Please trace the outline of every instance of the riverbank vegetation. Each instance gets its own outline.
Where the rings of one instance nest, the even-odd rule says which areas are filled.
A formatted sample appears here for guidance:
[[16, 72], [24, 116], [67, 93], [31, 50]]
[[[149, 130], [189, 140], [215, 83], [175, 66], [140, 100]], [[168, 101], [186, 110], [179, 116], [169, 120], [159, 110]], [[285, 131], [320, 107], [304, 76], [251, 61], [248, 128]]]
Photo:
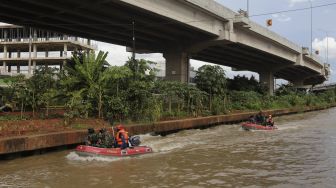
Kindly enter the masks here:
[[115, 122], [149, 122], [187, 117], [193, 117], [224, 114], [236, 111], [243, 111], [327, 105], [336, 102], [336, 96], [334, 90], [316, 94], [294, 89], [289, 85], [280, 87], [273, 96], [267, 95], [265, 86], [259, 83], [254, 77], [236, 76], [232, 79], [227, 78], [223, 69], [219, 66], [203, 65], [197, 72], [195, 79], [195, 84], [189, 84], [155, 79], [156, 70], [151, 66], [153, 62], [142, 60], [128, 60], [124, 66], [110, 66], [106, 60], [107, 53], [100, 52], [96, 55], [92, 52], [88, 55], [81, 53], [75, 53], [72, 58], [61, 71], [55, 68], [39, 67], [31, 78], [26, 78], [22, 75], [4, 79], [8, 86], [0, 88], [2, 105], [7, 104], [20, 112], [18, 119], [27, 119], [26, 112], [31, 112], [31, 118], [45, 118], [56, 117], [49, 113], [51, 107], [63, 107], [64, 111], [56, 116], [62, 116], [66, 124], [77, 118], [90, 118], [109, 119]]

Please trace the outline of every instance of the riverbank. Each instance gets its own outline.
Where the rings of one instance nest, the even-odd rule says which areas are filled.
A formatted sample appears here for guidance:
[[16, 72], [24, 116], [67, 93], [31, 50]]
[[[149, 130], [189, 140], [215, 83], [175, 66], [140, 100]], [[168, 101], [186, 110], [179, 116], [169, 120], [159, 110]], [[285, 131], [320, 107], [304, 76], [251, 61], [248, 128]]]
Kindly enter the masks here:
[[[51, 148], [56, 148], [76, 145], [84, 142], [87, 132], [86, 127], [74, 127], [79, 129], [77, 130], [72, 129], [56, 130], [52, 132], [37, 132], [37, 134], [30, 134], [19, 136], [12, 136], [0, 138], [0, 158], [6, 158], [10, 156], [18, 156], [39, 153], [38, 151], [43, 151], [48, 150]], [[258, 112], [254, 111], [250, 112], [235, 113], [226, 115], [222, 115], [202, 117], [177, 120], [156, 122], [149, 124], [135, 124], [126, 126], [127, 131], [131, 134], [143, 134], [155, 132], [163, 135], [172, 132], [174, 132], [185, 129], [206, 128], [217, 125], [240, 122], [245, 120], [252, 115], [256, 114]], [[291, 114], [304, 112], [321, 110], [334, 107], [336, 106], [336, 104], [320, 107], [314, 107], [294, 108], [288, 109], [268, 110], [262, 111], [266, 114], [271, 114], [274, 116], [278, 116]], [[96, 121], [92, 121], [92, 125], [96, 128], [107, 126], [107, 123], [100, 123]]]

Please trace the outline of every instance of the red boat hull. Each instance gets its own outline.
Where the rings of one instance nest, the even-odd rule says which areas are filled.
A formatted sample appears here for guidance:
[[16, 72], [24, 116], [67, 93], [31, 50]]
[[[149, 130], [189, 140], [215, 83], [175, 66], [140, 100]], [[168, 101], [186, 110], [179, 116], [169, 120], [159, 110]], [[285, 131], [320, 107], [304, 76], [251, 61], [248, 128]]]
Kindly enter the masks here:
[[91, 146], [84, 145], [80, 145], [75, 148], [76, 153], [82, 156], [102, 156], [117, 157], [121, 157], [137, 155], [143, 154], [152, 153], [152, 148], [145, 146], [140, 146], [130, 147], [123, 150], [120, 148], [102, 148]]
[[265, 126], [253, 123], [250, 123], [246, 122], [248, 123], [243, 123], [242, 126], [243, 129], [248, 130], [275, 130], [278, 128], [275, 126]]

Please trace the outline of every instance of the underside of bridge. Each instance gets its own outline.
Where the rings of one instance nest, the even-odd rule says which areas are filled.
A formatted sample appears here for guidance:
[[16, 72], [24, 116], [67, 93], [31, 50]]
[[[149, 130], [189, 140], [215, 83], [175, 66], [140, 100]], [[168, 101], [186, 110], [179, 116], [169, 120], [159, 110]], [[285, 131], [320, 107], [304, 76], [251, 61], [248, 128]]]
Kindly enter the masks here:
[[23, 26], [30, 26], [84, 37], [115, 44], [132, 47], [133, 27], [132, 21], [136, 21], [134, 29], [136, 40], [136, 48], [150, 50], [157, 52], [163, 52], [165, 46], [173, 46], [177, 44], [189, 44], [191, 41], [196, 42], [215, 38], [215, 36], [200, 30], [188, 27], [186, 25], [159, 15], [157, 15], [115, 0], [56, 0], [2, 0], [0, 4], [0, 17], [1, 21]]
[[279, 78], [287, 80], [293, 83], [297, 83], [298, 79], [301, 82], [300, 85], [314, 85], [323, 82], [326, 77], [319, 75], [319, 72], [314, 71], [306, 67], [297, 65], [293, 65], [293, 62], [287, 60], [271, 54], [240, 44], [232, 43], [224, 46], [223, 45], [210, 47], [192, 55], [191, 57], [194, 59], [232, 67], [236, 68], [238, 70], [246, 70], [256, 72], [261, 74], [267, 71], [272, 72], [275, 78]]

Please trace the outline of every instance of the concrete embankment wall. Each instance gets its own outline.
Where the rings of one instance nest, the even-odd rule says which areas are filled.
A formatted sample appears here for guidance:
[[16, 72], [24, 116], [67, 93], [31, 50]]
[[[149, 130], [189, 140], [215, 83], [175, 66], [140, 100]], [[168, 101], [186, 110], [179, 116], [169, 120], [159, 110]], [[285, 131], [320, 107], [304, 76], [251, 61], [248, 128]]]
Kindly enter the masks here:
[[[58, 148], [56, 147], [71, 145], [83, 143], [87, 134], [87, 130], [80, 130], [76, 131], [69, 131], [36, 135], [23, 136], [13, 137], [4, 138], [0, 139], [0, 157], [5, 155], [12, 154], [18, 154], [26, 152], [42, 150], [48, 148]], [[237, 122], [243, 121], [247, 119], [252, 115], [254, 115], [258, 112], [245, 112], [243, 113], [237, 113], [233, 114], [203, 117], [186, 119], [167, 121], [158, 122], [150, 124], [139, 124], [127, 126], [127, 130], [131, 135], [138, 134], [142, 134], [154, 132], [161, 133], [165, 133], [184, 129], [203, 128], [209, 127], [215, 125]], [[277, 116], [291, 114], [300, 112], [304, 112], [320, 110], [335, 107], [336, 105], [325, 107], [309, 107], [297, 109], [290, 109], [268, 110], [263, 111], [265, 115], [268, 114], [272, 114], [273, 116]]]

